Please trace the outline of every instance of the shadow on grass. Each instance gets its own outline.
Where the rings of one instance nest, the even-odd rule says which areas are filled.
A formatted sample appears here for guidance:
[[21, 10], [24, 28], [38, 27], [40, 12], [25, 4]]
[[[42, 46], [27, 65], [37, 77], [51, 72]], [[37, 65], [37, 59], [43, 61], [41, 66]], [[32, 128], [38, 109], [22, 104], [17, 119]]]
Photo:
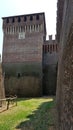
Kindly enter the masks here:
[[21, 130], [50, 130], [48, 129], [50, 125], [51, 126], [54, 125], [53, 122], [53, 115], [51, 115], [50, 110], [54, 105], [54, 102], [52, 101], [48, 102], [45, 102], [40, 105], [36, 110], [32, 112], [33, 113], [27, 116], [27, 120], [20, 123], [20, 124], [15, 128]]

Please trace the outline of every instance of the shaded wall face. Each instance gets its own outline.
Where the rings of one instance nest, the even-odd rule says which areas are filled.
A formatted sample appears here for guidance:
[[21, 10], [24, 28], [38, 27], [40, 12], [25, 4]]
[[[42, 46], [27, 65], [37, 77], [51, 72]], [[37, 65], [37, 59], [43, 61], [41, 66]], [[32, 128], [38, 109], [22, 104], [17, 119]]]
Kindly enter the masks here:
[[35, 75], [33, 76], [41, 76], [42, 72], [42, 64], [40, 63], [26, 62], [28, 63], [9, 63], [3, 64], [3, 69], [5, 73], [6, 78], [7, 77], [11, 76], [18, 77], [19, 73], [21, 78], [21, 76]]
[[65, 1], [64, 9], [65, 11], [64, 13], [66, 14], [63, 15], [62, 30], [60, 38], [60, 47], [61, 49], [59, 55], [58, 73], [57, 86], [57, 104], [58, 108], [59, 124], [60, 128], [58, 129], [63, 130], [69, 130], [73, 129], [73, 112], [72, 108], [73, 104], [72, 99], [73, 101], [73, 67], [72, 63], [73, 59], [73, 26], [72, 22], [73, 16], [73, 1], [71, 0], [67, 0], [69, 1]]
[[62, 63], [59, 65], [61, 65], [60, 68], [58, 76], [59, 76], [58, 80], [58, 84], [57, 88], [58, 86], [57, 95], [58, 110], [59, 114], [58, 112], [59, 115], [60, 127], [61, 130], [66, 130], [73, 129], [73, 112], [72, 108], [73, 104], [73, 61], [72, 63], [73, 59], [73, 43], [72, 45], [73, 41], [72, 43], [73, 39], [73, 34], [71, 38], [70, 36], [67, 42], [66, 46], [63, 51], [62, 59]]
[[58, 52], [53, 52], [49, 53], [49, 52], [45, 54], [44, 53], [43, 61], [44, 59], [43, 63], [44, 61], [43, 65], [44, 63], [43, 72], [43, 93], [49, 95], [55, 95], [56, 93], [56, 89], [57, 75], [57, 71], [58, 57]]
[[51, 65], [49, 66], [53, 65], [56, 65], [58, 62], [58, 52], [50, 52], [52, 53], [48, 52], [44, 54], [43, 59], [43, 64], [46, 65]]
[[43, 70], [43, 94], [46, 95], [55, 95], [56, 93], [56, 88], [57, 74], [57, 64], [55, 65], [45, 65], [44, 69]]
[[5, 78], [5, 86], [6, 96], [15, 95], [17, 95], [19, 97], [25, 97], [23, 96], [27, 97], [31, 97], [40, 96], [42, 95], [41, 80], [39, 77], [31, 76], [24, 76], [22, 77], [18, 77], [20, 78], [14, 77]]
[[21, 63], [19, 64], [6, 64], [4, 67], [4, 68], [6, 71], [4, 83], [5, 83], [5, 89], [6, 95], [16, 95], [20, 97], [25, 97], [23, 96], [30, 97], [41, 96], [42, 94], [42, 65], [37, 63], [35, 64], [31, 63], [23, 64], [25, 63], [21, 64]]
[[[52, 46], [52, 44], [48, 44], [45, 46], [45, 45], [44, 43], [44, 47], [46, 47], [46, 48], [43, 49], [46, 50], [43, 55], [43, 94], [47, 95], [45, 94], [50, 95], [55, 95], [56, 93], [56, 88], [57, 76], [57, 72], [58, 58], [58, 51], [56, 47], [56, 43], [55, 42]], [[48, 49], [48, 45], [50, 46]], [[53, 42], [52, 40], [51, 43]]]
[[[5, 97], [5, 93], [4, 82], [4, 78], [2, 74], [2, 70], [1, 63], [0, 64], [0, 99], [4, 99]], [[0, 103], [1, 105], [1, 101]]]

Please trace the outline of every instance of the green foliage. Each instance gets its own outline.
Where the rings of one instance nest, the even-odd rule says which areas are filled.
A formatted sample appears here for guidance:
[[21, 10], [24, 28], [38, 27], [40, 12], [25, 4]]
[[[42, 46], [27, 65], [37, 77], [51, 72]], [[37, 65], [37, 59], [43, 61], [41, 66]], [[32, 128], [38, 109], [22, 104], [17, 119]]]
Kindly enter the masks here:
[[30, 99], [29, 98], [25, 99], [18, 99], [18, 104], [17, 106], [10, 109], [2, 113], [0, 113], [0, 130], [18, 130], [16, 129], [25, 130], [48, 130], [49, 124], [53, 123], [53, 117], [52, 119], [53, 115], [50, 113], [50, 109], [54, 107], [55, 104], [52, 98], [34, 98]]

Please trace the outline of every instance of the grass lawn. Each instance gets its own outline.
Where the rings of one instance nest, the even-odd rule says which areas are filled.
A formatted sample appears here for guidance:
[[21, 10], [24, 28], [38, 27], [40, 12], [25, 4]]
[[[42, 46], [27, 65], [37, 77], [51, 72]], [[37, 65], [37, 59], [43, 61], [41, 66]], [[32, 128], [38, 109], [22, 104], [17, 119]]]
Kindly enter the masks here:
[[55, 105], [55, 100], [54, 102], [53, 98], [47, 97], [48, 98], [44, 97], [46, 98], [34, 98], [22, 99], [18, 99], [18, 101], [17, 106], [13, 107], [8, 110], [1, 113], [0, 114], [0, 130], [50, 130], [48, 129], [50, 124], [51, 126], [54, 123], [53, 114], [52, 115], [51, 110]]

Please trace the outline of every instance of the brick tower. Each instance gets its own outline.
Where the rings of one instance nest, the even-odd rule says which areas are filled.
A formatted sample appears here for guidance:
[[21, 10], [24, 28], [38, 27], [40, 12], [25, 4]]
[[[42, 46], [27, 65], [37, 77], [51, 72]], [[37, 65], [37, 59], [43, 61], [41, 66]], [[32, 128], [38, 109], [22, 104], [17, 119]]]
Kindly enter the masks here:
[[5, 86], [6, 94], [16, 94], [19, 96], [38, 96], [42, 94], [42, 57], [43, 51], [42, 46], [46, 37], [46, 31], [45, 18], [45, 14], [43, 13], [36, 13], [34, 14], [23, 15], [17, 16], [3, 17], [3, 36], [4, 34], [3, 41], [3, 52], [2, 63], [3, 71], [5, 74]]
[[[1, 58], [1, 54], [0, 57], [0, 99], [1, 99], [5, 98], [5, 94], [4, 85], [4, 79], [2, 71], [2, 69]], [[0, 104], [1, 106], [1, 101]]]

